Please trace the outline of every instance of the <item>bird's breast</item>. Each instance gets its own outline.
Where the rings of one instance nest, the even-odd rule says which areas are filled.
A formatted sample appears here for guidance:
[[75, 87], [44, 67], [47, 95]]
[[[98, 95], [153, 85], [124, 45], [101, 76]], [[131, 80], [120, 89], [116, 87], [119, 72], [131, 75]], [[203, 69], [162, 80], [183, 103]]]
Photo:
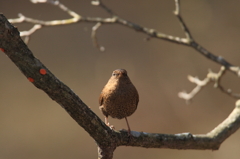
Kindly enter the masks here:
[[108, 90], [106, 86], [107, 91], [104, 92], [104, 100], [103, 105], [105, 109], [105, 110], [111, 117], [121, 119], [125, 117], [130, 116], [136, 110], [138, 102], [138, 94], [134, 86], [132, 85], [122, 85], [124, 86], [118, 85], [110, 85]]

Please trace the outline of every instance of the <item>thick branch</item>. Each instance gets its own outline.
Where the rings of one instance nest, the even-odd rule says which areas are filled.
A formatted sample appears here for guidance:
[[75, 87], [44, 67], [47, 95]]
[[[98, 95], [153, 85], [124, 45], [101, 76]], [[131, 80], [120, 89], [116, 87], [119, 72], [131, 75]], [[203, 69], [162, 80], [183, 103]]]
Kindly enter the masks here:
[[20, 37], [17, 29], [10, 24], [4, 16], [0, 13], [0, 47], [5, 53], [17, 66], [26, 77], [38, 88], [42, 90], [49, 95], [50, 98], [54, 100], [61, 105], [78, 124], [82, 127], [99, 143], [105, 145], [109, 145], [110, 140], [112, 131], [101, 121], [95, 113], [91, 111], [89, 107], [68, 87], [58, 79], [37, 59], [36, 59], [32, 53], [25, 44]]
[[134, 134], [134, 139], [129, 143], [123, 143], [119, 145], [133, 146], [149, 148], [160, 148], [181, 149], [193, 149], [204, 150], [208, 149], [215, 150], [219, 149], [221, 143], [237, 130], [240, 126], [240, 101], [239, 99], [236, 103], [236, 107], [235, 108], [229, 116], [220, 124], [210, 132], [206, 134], [192, 135], [191, 133], [171, 134], [160, 134], [154, 133], [138, 132], [132, 131], [133, 136]]
[[100, 146], [99, 144], [98, 149], [98, 159], [112, 159], [113, 157], [113, 153], [116, 148], [115, 144], [107, 146]]

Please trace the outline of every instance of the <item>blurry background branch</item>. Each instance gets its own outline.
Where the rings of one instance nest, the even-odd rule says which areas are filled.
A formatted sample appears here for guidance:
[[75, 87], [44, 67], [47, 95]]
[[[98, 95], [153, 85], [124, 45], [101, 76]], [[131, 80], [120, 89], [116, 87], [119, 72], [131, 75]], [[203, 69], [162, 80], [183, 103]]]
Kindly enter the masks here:
[[110, 14], [111, 18], [91, 17], [85, 17], [78, 14], [68, 8], [57, 0], [32, 0], [32, 2], [37, 3], [49, 3], [59, 7], [61, 9], [69, 14], [73, 18], [60, 20], [45, 21], [31, 18], [27, 17], [22, 14], [19, 14], [19, 18], [13, 19], [8, 19], [12, 23], [18, 23], [25, 22], [42, 25], [43, 26], [47, 26], [66, 25], [83, 22], [87, 22], [96, 23], [92, 30], [93, 31], [92, 35], [93, 41], [95, 46], [102, 51], [104, 51], [104, 47], [100, 47], [99, 43], [97, 42], [96, 33], [98, 27], [102, 24], [113, 24], [115, 23], [120, 24], [146, 34], [151, 37], [154, 38], [165, 40], [175, 43], [185, 45], [193, 48], [201, 54], [207, 58], [223, 66], [227, 69], [236, 74], [240, 77], [240, 71], [239, 67], [231, 64], [222, 57], [221, 56], [217, 56], [207, 50], [195, 41], [192, 36], [188, 28], [180, 14], [180, 0], [175, 0], [175, 9], [174, 13], [177, 17], [184, 32], [186, 36], [185, 38], [178, 37], [162, 33], [151, 28], [147, 28], [121, 18], [112, 12], [112, 10], [107, 7], [101, 0], [92, 1], [92, 5], [99, 6], [105, 10]]
[[209, 70], [209, 72], [204, 80], [201, 80], [197, 77], [193, 77], [189, 75], [188, 78], [188, 79], [191, 83], [195, 83], [196, 85], [196, 87], [189, 93], [184, 92], [186, 91], [180, 92], [179, 92], [178, 96], [181, 98], [186, 100], [186, 102], [188, 102], [198, 93], [202, 90], [202, 88], [211, 82], [214, 82], [214, 88], [218, 88], [219, 89], [224, 93], [225, 93], [230, 96], [234, 98], [239, 99], [240, 98], [240, 94], [233, 93], [231, 89], [224, 89], [220, 82], [222, 77], [223, 77], [226, 70], [224, 66], [223, 66], [219, 69], [221, 70], [217, 73], [212, 72], [212, 70]]
[[25, 31], [20, 32], [20, 36], [22, 37], [26, 37], [24, 39], [24, 41], [26, 44], [28, 43], [30, 39], [30, 35], [32, 34], [39, 29], [41, 29], [42, 25], [36, 24], [30, 29], [31, 30]]
[[[27, 17], [22, 14], [19, 14], [19, 18], [15, 19], [8, 19], [12, 23], [17, 23], [26, 22], [30, 23], [37, 24], [37, 29], [32, 28], [31, 30], [25, 32], [29, 33], [24, 35], [22, 31], [20, 36], [25, 36], [25, 42], [28, 42], [30, 35], [34, 33], [36, 30], [41, 28], [40, 26], [68, 25], [80, 22], [97, 22], [92, 28], [92, 32], [91, 36], [93, 41], [94, 46], [101, 51], [105, 51], [105, 47], [100, 45], [96, 35], [98, 30], [102, 24], [107, 24], [118, 23], [131, 28], [135, 30], [146, 34], [151, 37], [157, 38], [184, 45], [194, 48], [196, 50], [204, 56], [211, 60], [216, 62], [232, 72], [240, 76], [240, 70], [238, 66], [234, 66], [220, 56], [216, 56], [204, 48], [194, 40], [191, 34], [180, 13], [180, 0], [175, 0], [175, 9], [174, 13], [178, 19], [181, 26], [186, 36], [185, 38], [182, 38], [158, 32], [154, 29], [143, 27], [139, 25], [123, 19], [118, 16], [110, 9], [100, 0], [92, 1], [92, 5], [98, 6], [105, 10], [106, 12], [110, 14], [111, 18], [89, 17], [84, 17], [76, 13], [68, 8], [57, 0], [56, 1], [52, 0], [36, 0], [32, 3], [49, 3], [59, 7], [59, 8], [68, 13], [72, 17], [71, 19], [61, 20], [45, 21], [34, 19]], [[196, 83], [198, 85], [192, 91], [192, 92], [188, 94], [183, 92], [179, 93], [179, 97], [184, 99], [188, 101], [194, 97], [201, 89], [204, 86], [209, 83], [210, 79], [215, 80], [209, 77], [207, 77], [204, 81], [200, 81], [198, 78], [194, 78], [190, 76], [188, 78], [192, 83]], [[230, 89], [226, 90], [220, 85], [215, 85], [215, 87], [220, 89], [222, 92], [226, 93], [232, 97], [239, 98], [239, 94], [234, 94]]]

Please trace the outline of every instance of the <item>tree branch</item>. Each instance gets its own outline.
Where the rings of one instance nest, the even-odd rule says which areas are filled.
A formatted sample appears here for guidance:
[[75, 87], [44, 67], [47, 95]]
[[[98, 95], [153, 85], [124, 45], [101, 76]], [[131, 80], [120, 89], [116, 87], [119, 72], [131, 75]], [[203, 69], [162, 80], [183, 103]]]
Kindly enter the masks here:
[[37, 30], [42, 28], [42, 26], [38, 24], [35, 24], [30, 30], [26, 31], [24, 31], [20, 32], [20, 36], [23, 37], [25, 37], [24, 42], [27, 44], [28, 43], [30, 39], [30, 35], [37, 31]]
[[211, 131], [210, 132], [206, 134], [192, 135], [191, 133], [171, 134], [160, 134], [152, 133], [138, 132], [132, 131], [134, 138], [130, 143], [122, 143], [121, 145], [129, 146], [133, 146], [149, 148], [160, 148], [181, 149], [190, 149], [207, 150], [205, 149], [215, 150], [219, 149], [221, 143], [237, 130], [240, 126], [240, 101], [239, 99], [236, 103], [236, 107], [235, 108], [232, 112], [224, 121]]
[[135, 23], [128, 21], [119, 17], [100, 0], [98, 0], [92, 1], [92, 5], [100, 6], [102, 8], [108, 13], [109, 13], [111, 17], [110, 18], [92, 17], [85, 17], [76, 13], [68, 8], [57, 0], [53, 1], [54, 0], [31, 0], [38, 3], [50, 3], [56, 6], [57, 6], [62, 10], [68, 13], [73, 18], [60, 20], [44, 21], [35, 19], [27, 17], [21, 14], [19, 14], [19, 18], [15, 19], [10, 19], [8, 20], [12, 23], [29, 22], [27, 23], [39, 24], [45, 26], [66, 25], [78, 23], [82, 22], [101, 23], [102, 25], [105, 24], [119, 24], [130, 28], [136, 31], [146, 34], [151, 37], [154, 38], [160, 39], [179, 44], [188, 46], [193, 48], [201, 54], [207, 58], [221, 65], [227, 67], [225, 68], [232, 72], [239, 76], [240, 76], [240, 70], [239, 66], [235, 66], [230, 63], [223, 58], [224, 57], [214, 55], [214, 54], [207, 50], [195, 41], [192, 36], [183, 19], [180, 14], [180, 0], [175, 0], [175, 9], [174, 13], [177, 17], [182, 28], [187, 38], [183, 38], [165, 34], [155, 30], [156, 29], [148, 28], [144, 27]]
[[104, 159], [109, 159], [113, 157], [114, 150], [119, 146], [130, 146], [150, 148], [159, 148], [182, 149], [195, 149], [202, 150], [204, 149], [217, 150], [223, 141], [236, 131], [240, 126], [240, 101], [236, 102], [236, 107], [226, 120], [225, 120], [210, 132], [206, 134], [194, 135], [190, 133], [172, 134], [164, 134], [140, 132], [132, 131], [133, 138], [129, 140], [127, 130], [114, 131], [104, 124], [98, 116], [68, 87], [58, 79], [37, 59], [34, 56], [20, 37], [17, 29], [10, 24], [4, 16], [0, 13], [0, 49], [10, 58], [33, 85], [42, 90], [53, 100], [60, 104], [77, 123], [87, 131], [92, 138], [96, 141], [98, 146], [99, 158]]
[[100, 28], [101, 24], [102, 23], [97, 23], [96, 25], [92, 27], [92, 32], [91, 36], [93, 41], [94, 46], [100, 50], [101, 51], [105, 51], [105, 48], [99, 44], [98, 40], [96, 36], [96, 33], [99, 28]]
[[214, 73], [213, 71], [209, 70], [209, 72], [205, 78], [204, 80], [199, 80], [199, 78], [197, 77], [193, 77], [189, 75], [188, 78], [189, 81], [196, 84], [196, 87], [189, 93], [184, 92], [186, 91], [179, 92], [178, 97], [179, 95], [179, 98], [185, 99], [187, 103], [192, 99], [193, 99], [194, 96], [201, 91], [203, 87], [204, 87], [211, 82], [214, 82], [214, 88], [217, 88], [228, 95], [234, 98], [238, 99], [240, 98], [240, 94], [233, 93], [231, 90], [232, 89], [227, 89], [227, 90], [222, 86], [220, 82], [222, 78], [226, 71], [225, 67], [223, 66], [222, 66], [219, 71], [218, 73]]
[[112, 133], [112, 130], [102, 122], [100, 118], [93, 112], [90, 109], [72, 90], [63, 83], [56, 77], [35, 57], [22, 40], [17, 29], [9, 23], [5, 17], [0, 13], [0, 35], [1, 39], [0, 42], [0, 46], [4, 52], [15, 64], [20, 70], [28, 79], [31, 82], [38, 88], [42, 90], [53, 100], [60, 104], [78, 124], [82, 127], [99, 143], [105, 143], [105, 145], [109, 145], [108, 141], [110, 141], [110, 135], [108, 135]]

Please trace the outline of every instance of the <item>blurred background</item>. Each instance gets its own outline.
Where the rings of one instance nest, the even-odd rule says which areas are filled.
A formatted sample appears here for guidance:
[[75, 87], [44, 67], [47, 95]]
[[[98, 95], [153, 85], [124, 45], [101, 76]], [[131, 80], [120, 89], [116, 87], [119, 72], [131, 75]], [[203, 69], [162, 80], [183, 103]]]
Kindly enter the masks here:
[[[90, 23], [82, 23], [64, 26], [45, 27], [32, 35], [28, 45], [36, 57], [50, 69], [56, 76], [73, 90], [103, 121], [104, 117], [99, 110], [98, 97], [103, 87], [107, 82], [113, 70], [120, 68], [125, 68], [140, 94], [140, 101], [137, 111], [128, 119], [132, 130], [156, 133], [169, 133], [173, 134], [185, 132], [190, 132], [194, 134], [204, 134], [210, 131], [225, 119], [234, 108], [236, 100], [230, 97], [209, 85], [205, 88], [187, 105], [185, 101], [177, 97], [178, 92], [185, 90], [189, 92], [196, 86], [187, 80], [187, 75], [197, 76], [201, 79], [205, 78], [208, 70], [218, 71], [220, 66], [204, 57], [191, 48], [161, 40], [153, 39], [146, 41], [147, 36], [126, 27], [114, 24], [110, 25], [104, 25], [98, 30], [97, 35], [100, 44], [106, 48], [106, 52], [101, 52], [93, 46], [91, 35], [91, 28], [96, 24]], [[43, 92], [33, 86], [3, 52], [0, 56], [0, 147], [0, 159], [54, 159], [97, 158], [97, 147], [94, 141], [58, 104], [53, 101]], [[194, 0], [190, 1], [182, 0], [181, 5], [182, 15], [196, 41], [216, 55], [220, 55], [234, 65], [240, 65], [239, 59], [240, 15], [240, 1], [210, 0]], [[121, 17], [146, 27], [153, 28], [161, 32], [176, 36], [185, 37], [177, 19], [173, 14], [175, 6], [174, 0], [120, 0], [104, 0], [105, 4]], [[240, 155], [240, 129], [223, 143], [218, 151], [154, 149], [150, 149], [131, 147], [118, 147], [114, 154], [114, 159], [127, 158], [141, 158], [154, 159], [158, 158], [173, 159], [223, 159], [227, 158], [238, 159]], [[27, 0], [0, 0], [0, 11], [8, 18], [17, 18], [18, 13], [34, 18], [44, 20], [66, 19], [70, 16], [51, 4], [33, 4]], [[74, 11], [84, 16], [99, 17], [108, 17], [109, 15], [101, 8], [91, 5], [91, 0], [61, 0], [61, 2]], [[234, 92], [239, 92], [239, 79], [231, 73], [227, 73], [221, 82], [225, 88], [232, 88]], [[116, 129], [127, 129], [126, 121], [109, 118], [110, 123], [114, 125]], [[31, 29], [32, 24], [15, 24], [20, 31]]]

